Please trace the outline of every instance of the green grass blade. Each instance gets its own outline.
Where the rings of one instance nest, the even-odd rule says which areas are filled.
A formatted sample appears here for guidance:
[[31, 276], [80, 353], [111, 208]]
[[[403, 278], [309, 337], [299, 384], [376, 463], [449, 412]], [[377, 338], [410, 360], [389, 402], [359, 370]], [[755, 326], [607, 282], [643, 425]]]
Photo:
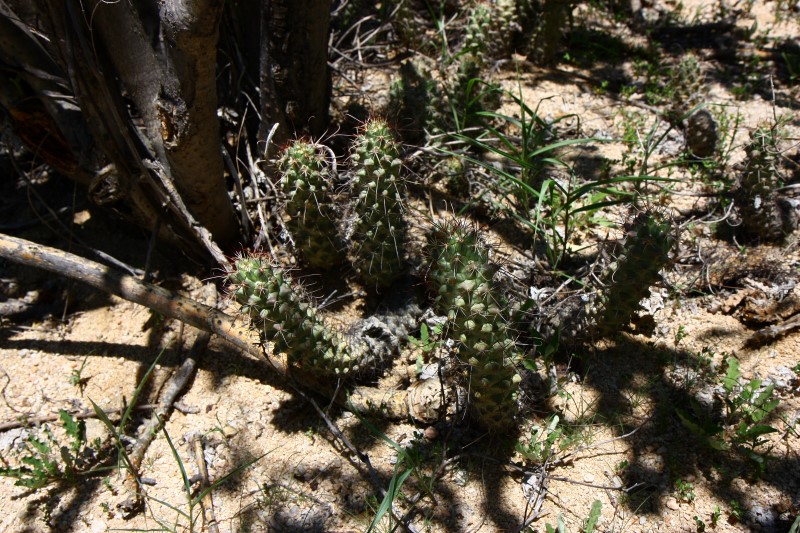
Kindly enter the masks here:
[[398, 475], [398, 470], [402, 462], [398, 458], [398, 462], [395, 468], [394, 474], [386, 491], [386, 493], [366, 533], [371, 533], [386, 513], [390, 511], [393, 504], [403, 484], [412, 472], [411, 468]]
[[198, 503], [209, 493], [226, 482], [230, 478], [245, 470], [254, 464], [273, 451], [274, 449], [266, 452], [260, 456], [244, 463], [238, 466], [201, 491], [194, 499], [191, 504], [192, 507]]
[[165, 437], [173, 455], [179, 467], [187, 495], [191, 496], [191, 484], [183, 463], [164, 425], [163, 420], [159, 419], [161, 429]]
[[120, 420], [119, 426], [122, 430], [126, 426], [130, 419], [139, 397], [155, 367], [167, 348], [163, 348], [148, 369], [138, 384], [130, 401]]

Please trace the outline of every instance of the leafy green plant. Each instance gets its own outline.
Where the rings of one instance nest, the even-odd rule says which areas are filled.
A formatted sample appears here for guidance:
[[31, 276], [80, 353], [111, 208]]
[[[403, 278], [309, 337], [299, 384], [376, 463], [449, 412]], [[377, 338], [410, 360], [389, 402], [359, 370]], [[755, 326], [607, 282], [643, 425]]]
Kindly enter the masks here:
[[[568, 253], [574, 234], [581, 227], [597, 221], [591, 217], [602, 209], [634, 201], [637, 193], [620, 188], [623, 184], [662, 179], [651, 176], [619, 176], [582, 183], [561, 156], [561, 150], [569, 146], [607, 141], [603, 139], [587, 138], [553, 141], [553, 128], [567, 116], [548, 124], [538, 114], [538, 109], [531, 109], [520, 95], [506, 93], [519, 109], [517, 116], [485, 111], [477, 113], [487, 121], [485, 131], [475, 138], [458, 134], [454, 136], [476, 149], [493, 154], [503, 161], [505, 165], [499, 166], [486, 160], [465, 156], [468, 161], [480, 167], [497, 180], [489, 191], [495, 205], [532, 230], [535, 237], [541, 239], [551, 266], [555, 269]], [[559, 177], [555, 171], [566, 173], [566, 177]], [[514, 130], [516, 137], [505, 132]]]
[[730, 509], [729, 513], [731, 518], [736, 522], [741, 522], [745, 516], [745, 512], [740, 503], [736, 500], [730, 500], [729, 503]]
[[[404, 446], [390, 438], [386, 434], [363, 417], [356, 415], [370, 433], [391, 447], [396, 454], [396, 461], [392, 476], [380, 502], [374, 509], [374, 514], [367, 530], [368, 533], [375, 531], [384, 522], [384, 518], [388, 518], [390, 530], [394, 530], [392, 509], [398, 499], [402, 497], [402, 488], [410, 478], [416, 482], [422, 494], [432, 496], [433, 492], [434, 477], [425, 473], [425, 461], [429, 457], [429, 453], [424, 444], [424, 440], [421, 432], [415, 432], [413, 441]], [[416, 500], [412, 505], [416, 505]]]
[[69, 413], [63, 409], [58, 411], [61, 425], [67, 439], [66, 444], [56, 437], [49, 425], [44, 425], [40, 431], [28, 436], [16, 458], [20, 466], [12, 467], [0, 467], [0, 476], [16, 479], [15, 484], [35, 491], [57, 483], [76, 484], [83, 477], [96, 474], [106, 469], [98, 467], [97, 453], [101, 451], [102, 445], [99, 438], [89, 443], [86, 434], [86, 426], [84, 420], [77, 420]]
[[425, 353], [429, 353], [435, 351], [444, 341], [439, 338], [443, 330], [443, 326], [440, 324], [435, 325], [434, 327], [429, 329], [428, 325], [423, 322], [420, 326], [420, 334], [419, 338], [409, 335], [409, 343], [418, 347]]
[[715, 505], [714, 511], [712, 513], [710, 519], [711, 524], [712, 528], [716, 528], [718, 524], [722, 514], [722, 512], [719, 506], [720, 505]]
[[90, 378], [83, 376], [83, 372], [86, 367], [88, 361], [89, 353], [84, 358], [80, 367], [76, 369], [73, 369], [70, 375], [69, 380], [70, 385], [78, 387], [79, 391], [83, 393]]
[[694, 515], [693, 519], [694, 519], [696, 525], [696, 529], [698, 533], [704, 533], [706, 530], [706, 525], [704, 521], [698, 516]]
[[[585, 520], [581, 529], [583, 533], [593, 533], [596, 529], [602, 510], [602, 504], [600, 500], [595, 500], [592, 504], [588, 516]], [[545, 528], [548, 533], [567, 533], [566, 523], [563, 517], [560, 513], [557, 518], [557, 522], [555, 526], [551, 525], [550, 523], [546, 523]]]
[[690, 503], [694, 501], [696, 497], [694, 490], [694, 484], [684, 480], [680, 479], [675, 482], [675, 488], [677, 495], [678, 499], [685, 502]]
[[723, 387], [725, 391], [724, 403], [727, 411], [727, 419], [736, 426], [732, 437], [734, 442], [747, 448], [748, 457], [760, 464], [764, 461], [763, 456], [754, 452], [754, 449], [768, 442], [762, 436], [778, 431], [773, 427], [763, 423], [765, 419], [779, 404], [779, 400], [772, 397], [774, 385], [762, 386], [762, 381], [758, 379], [753, 379], [741, 385], [740, 380], [741, 374], [738, 360], [732, 356], [726, 360], [727, 366], [727, 371], [723, 379]]
[[541, 465], [545, 463], [556, 453], [564, 450], [571, 446], [574, 438], [566, 435], [563, 426], [559, 425], [560, 420], [558, 415], [552, 415], [545, 420], [543, 425], [534, 425], [531, 429], [531, 434], [529, 440], [517, 442], [516, 449], [525, 459], [533, 464]]
[[676, 411], [683, 425], [713, 449], [728, 450], [733, 446], [754, 463], [760, 470], [764, 468], [765, 455], [757, 449], [769, 442], [763, 437], [778, 430], [765, 423], [766, 418], [779, 406], [779, 400], [773, 397], [774, 385], [763, 386], [761, 379], [753, 379], [742, 383], [738, 359], [730, 355], [725, 361], [726, 370], [720, 381], [723, 392], [724, 417], [721, 423], [711, 418], [696, 401], [692, 401], [692, 413], [686, 413], [680, 409]]
[[595, 500], [592, 505], [589, 515], [586, 520], [583, 529], [583, 533], [593, 533], [597, 526], [599, 519], [601, 515], [602, 508], [602, 504], [600, 500]]

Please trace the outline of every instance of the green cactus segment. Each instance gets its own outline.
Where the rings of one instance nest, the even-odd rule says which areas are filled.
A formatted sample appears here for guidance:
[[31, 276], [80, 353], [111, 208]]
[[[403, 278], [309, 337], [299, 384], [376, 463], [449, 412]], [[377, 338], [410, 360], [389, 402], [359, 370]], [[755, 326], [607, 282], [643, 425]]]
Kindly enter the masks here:
[[448, 117], [443, 111], [446, 107], [445, 97], [438, 84], [434, 79], [431, 70], [420, 60], [415, 60], [404, 61], [399, 67], [399, 77], [393, 81], [390, 87], [389, 115], [398, 126], [405, 140], [412, 143], [424, 141], [427, 135], [441, 134], [448, 126]]
[[429, 274], [429, 280], [436, 293], [435, 304], [438, 312], [447, 314], [451, 337], [460, 341], [459, 357], [471, 367], [470, 388], [473, 409], [479, 422], [491, 431], [504, 431], [513, 425], [516, 408], [516, 393], [520, 379], [514, 368], [516, 359], [515, 346], [494, 290], [492, 279], [496, 269], [489, 260], [487, 248], [475, 230], [461, 224], [451, 223], [435, 229], [429, 240], [434, 255]]
[[321, 145], [303, 141], [296, 141], [285, 150], [278, 162], [278, 168], [281, 176], [280, 185], [286, 200], [285, 210], [290, 218], [288, 226], [296, 247], [304, 259], [311, 267], [322, 268], [341, 261], [342, 255], [338, 242], [331, 197], [331, 174]]
[[630, 323], [634, 313], [638, 311], [641, 300], [649, 295], [649, 288], [661, 279], [659, 273], [670, 261], [670, 253], [676, 241], [670, 222], [656, 212], [646, 212], [639, 215], [633, 222], [622, 253], [617, 259], [607, 276], [609, 284], [599, 302], [603, 310], [596, 313], [594, 333], [602, 337], [614, 334]]
[[779, 158], [778, 135], [775, 127], [761, 126], [751, 133], [750, 141], [746, 147], [746, 166], [740, 178], [740, 186], [735, 197], [735, 201], [741, 218], [743, 231], [750, 237], [759, 238], [765, 241], [780, 241], [784, 236], [784, 225], [778, 203]]
[[486, 59], [493, 59], [507, 56], [511, 50], [512, 36], [520, 30], [517, 11], [516, 0], [498, 0], [492, 3], [478, 3], [471, 8], [468, 16], [463, 48], [463, 52], [476, 55]]
[[366, 283], [380, 287], [386, 286], [399, 276], [403, 268], [402, 251], [406, 233], [403, 211], [401, 172], [402, 165], [398, 146], [387, 124], [380, 120], [371, 120], [365, 124], [363, 131], [356, 138], [351, 156], [351, 161], [355, 171], [351, 186], [351, 194], [353, 201], [349, 240], [352, 244], [352, 259], [355, 269]]
[[302, 290], [296, 287], [283, 270], [271, 264], [266, 259], [255, 257], [241, 257], [235, 263], [234, 268], [227, 276], [235, 298], [241, 306], [241, 311], [250, 317], [252, 325], [257, 328], [263, 340], [273, 342], [276, 350], [285, 353], [290, 364], [324, 377], [351, 374], [369, 364], [368, 358], [355, 355], [349, 344], [336, 332], [324, 323], [313, 306], [306, 301]]

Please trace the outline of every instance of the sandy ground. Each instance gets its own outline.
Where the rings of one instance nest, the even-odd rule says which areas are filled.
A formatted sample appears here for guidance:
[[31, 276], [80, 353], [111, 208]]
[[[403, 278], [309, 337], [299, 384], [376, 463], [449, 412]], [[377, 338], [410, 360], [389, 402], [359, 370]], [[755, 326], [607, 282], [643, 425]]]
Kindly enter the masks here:
[[[533, 426], [556, 414], [573, 441], [541, 467], [513, 451], [513, 442], [488, 436], [459, 418], [432, 425], [365, 420], [314, 398], [360, 453], [367, 455], [381, 486], [389, 488], [399, 457], [390, 440], [420, 461], [395, 504], [398, 517], [418, 501], [410, 524], [418, 531], [539, 531], [563, 518], [569, 531], [580, 531], [595, 500], [601, 503], [599, 531], [701, 531], [700, 521], [708, 531], [787, 531], [800, 510], [800, 442], [796, 420], [800, 411], [799, 336], [791, 333], [760, 348], [745, 345], [757, 327], [794, 316], [800, 258], [797, 232], [780, 248], [744, 248], [715, 238], [710, 224], [696, 223], [683, 229], [677, 268], [666, 275], [667, 287], [655, 287], [648, 303], [655, 327], [650, 335], [624, 333], [618, 340], [601, 342], [558, 364], [559, 392], [551, 397], [524, 397], [520, 441], [529, 440]], [[198, 460], [188, 443], [193, 432], [203, 435], [205, 461], [212, 482], [235, 472], [211, 494], [219, 531], [367, 531], [378, 504], [367, 466], [332, 433], [318, 413], [258, 356], [242, 354], [213, 337], [194, 377], [147, 452], [142, 466], [146, 507], [132, 518], [124, 518], [117, 505], [128, 497], [118, 470], [30, 493], [7, 478], [0, 478], [0, 531], [190, 530], [205, 530], [202, 506], [190, 506], [180, 468], [190, 477], [198, 472]], [[5, 319], [0, 324], [0, 422], [55, 415], [60, 408], [74, 412], [91, 408], [91, 401], [111, 414], [131, 400], [148, 367], [160, 357], [137, 403], [149, 405], [187, 352], [198, 332], [157, 316], [143, 307], [3, 263], [3, 282], [21, 295], [38, 288], [47, 292], [49, 304], [21, 318]], [[719, 410], [725, 358], [739, 359], [743, 378], [769, 380], [780, 403], [767, 421], [775, 430], [758, 449], [767, 458], [762, 473], [739, 450], [713, 451], [680, 420], [691, 406], [708, 399]], [[618, 138], [625, 111], [647, 113], [585, 83], [596, 72], [563, 64], [558, 75], [519, 63], [497, 76], [548, 119], [578, 114], [585, 136]], [[94, 245], [140, 268], [148, 246], [146, 236], [124, 231], [103, 215], [79, 208], [72, 216], [74, 232]], [[780, 114], [796, 114], [797, 87], [786, 89], [780, 104], [756, 94], [746, 101], [734, 99], [728, 86], [709, 76], [708, 99], [742, 115], [740, 144], [754, 124]], [[196, 298], [204, 282], [183, 273], [190, 270], [166, 251], [158, 257], [160, 283]], [[22, 427], [0, 431], [0, 457], [16, 466], [24, 443], [41, 428]], [[709, 206], [707, 197], [668, 196], [664, 206], [677, 216]], [[98, 437], [108, 446], [108, 431], [98, 419], [86, 420], [88, 441]], [[48, 229], [39, 226], [20, 235], [63, 246]], [[773, 14], [773, 3], [756, 2], [753, 13], [765, 28]], [[399, 374], [415, 362], [417, 352], [406, 349], [394, 367]], [[800, 34], [796, 20], [774, 28], [771, 36]], [[790, 306], [777, 311], [774, 286], [792, 286], [781, 295]], [[624, 147], [613, 142], [600, 148], [605, 157], [619, 157]], [[675, 188], [685, 192], [704, 192], [702, 183], [687, 181]], [[584, 240], [602, 237], [606, 229], [588, 228]], [[54, 439], [65, 442], [59, 422], [52, 421]], [[665, 145], [657, 157], [671, 158], [676, 148]], [[136, 410], [132, 430], [150, 414]], [[790, 137], [798, 138], [797, 119], [789, 122]], [[705, 69], [717, 68], [711, 57], [701, 56]], [[362, 302], [352, 301], [343, 306], [358, 310]], [[376, 530], [391, 530], [386, 519]], [[81, 383], [70, 379], [79, 370]]]

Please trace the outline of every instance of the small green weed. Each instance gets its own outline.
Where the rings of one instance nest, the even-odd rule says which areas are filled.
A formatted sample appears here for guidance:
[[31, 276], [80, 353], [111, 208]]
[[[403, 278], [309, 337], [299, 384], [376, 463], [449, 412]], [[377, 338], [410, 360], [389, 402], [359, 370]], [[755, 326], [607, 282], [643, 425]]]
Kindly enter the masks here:
[[713, 449], [722, 450], [736, 449], [755, 464], [760, 472], [764, 470], [766, 455], [757, 449], [768, 443], [764, 436], [778, 431], [774, 427], [764, 423], [766, 419], [779, 405], [779, 400], [773, 397], [774, 385], [763, 386], [761, 380], [755, 379], [742, 383], [738, 359], [729, 355], [725, 360], [726, 370], [720, 381], [723, 389], [723, 403], [725, 411], [722, 421], [715, 421], [700, 404], [693, 400], [690, 414], [677, 408], [676, 412], [682, 423], [687, 429]]
[[59, 440], [48, 425], [44, 425], [39, 432], [28, 437], [17, 457], [19, 466], [0, 468], [0, 476], [16, 479], [15, 484], [35, 491], [56, 483], [76, 484], [84, 476], [96, 474], [104, 469], [98, 467], [97, 454], [102, 448], [100, 439], [95, 439], [91, 443], [87, 442], [86, 427], [84, 420], [77, 420], [65, 410], [59, 410], [61, 425], [67, 439], [66, 444]]
[[76, 369], [73, 369], [70, 375], [69, 380], [70, 385], [78, 387], [78, 388], [82, 395], [90, 378], [91, 377], [84, 377], [83, 372], [87, 364], [89, 355], [92, 354], [87, 354], [84, 358], [82, 363], [80, 367]]
[[679, 325], [674, 337], [674, 342], [676, 347], [680, 345], [681, 343], [688, 335], [686, 332], [685, 327], [684, 325]]
[[[593, 533], [596, 529], [602, 510], [602, 504], [600, 500], [595, 500], [593, 503], [588, 516], [584, 521], [581, 529], [582, 533]], [[559, 514], [557, 518], [557, 522], [555, 526], [549, 523], [545, 524], [546, 533], [567, 533], [566, 523], [562, 514]]]
[[713, 512], [712, 512], [710, 520], [712, 528], [716, 528], [718, 524], [722, 514], [722, 512], [719, 506], [720, 505], [716, 505]]
[[357, 415], [359, 419], [372, 434], [390, 446], [397, 454], [397, 459], [392, 476], [380, 502], [374, 509], [374, 514], [366, 533], [371, 533], [388, 524], [388, 528], [394, 532], [396, 524], [392, 509], [397, 499], [402, 497], [402, 488], [410, 477], [415, 481], [422, 494], [433, 497], [434, 485], [436, 481], [435, 477], [426, 473], [425, 462], [431, 454], [431, 450], [426, 448], [422, 433], [414, 432], [414, 438], [407, 446], [402, 446], [390, 438], [363, 417]]
[[675, 489], [677, 494], [678, 499], [685, 502], [690, 503], [694, 501], [696, 496], [694, 491], [694, 487], [693, 483], [686, 481], [681, 479], [676, 481], [675, 485]]
[[736, 500], [730, 500], [729, 504], [730, 508], [729, 512], [731, 519], [735, 522], [740, 522], [743, 520], [745, 513], [740, 503]]
[[635, 201], [637, 193], [622, 189], [622, 184], [664, 179], [648, 175], [620, 176], [583, 183], [560, 153], [569, 146], [609, 142], [605, 139], [594, 138], [554, 139], [554, 130], [559, 122], [572, 117], [566, 116], [549, 123], [539, 116], [538, 107], [533, 109], [525, 103], [521, 95], [506, 93], [519, 109], [515, 117], [494, 112], [482, 112], [478, 114], [497, 126], [487, 126], [484, 132], [474, 138], [459, 134], [454, 137], [483, 152], [488, 152], [501, 159], [504, 164], [499, 166], [490, 161], [462, 156], [475, 165], [481, 167], [497, 181], [491, 185], [494, 205], [533, 231], [534, 237], [540, 240], [551, 266], [556, 269], [569, 252], [576, 230], [604, 222], [597, 214], [602, 209]]
[[693, 519], [694, 519], [696, 525], [696, 529], [698, 533], [704, 533], [706, 530], [706, 525], [704, 521], [698, 516], [694, 515]]
[[546, 463], [557, 453], [574, 446], [585, 437], [580, 431], [568, 431], [560, 422], [559, 415], [552, 415], [545, 420], [543, 425], [534, 425], [531, 429], [531, 435], [527, 440], [516, 442], [516, 451], [532, 464], [540, 465]]
[[420, 336], [419, 338], [409, 335], [409, 342], [414, 346], [418, 347], [426, 354], [434, 352], [444, 341], [438, 337], [443, 332], [443, 327], [441, 324], [437, 324], [429, 329], [428, 325], [424, 322], [420, 324]]
[[763, 423], [766, 417], [779, 406], [779, 400], [772, 397], [775, 385], [762, 386], [762, 381], [758, 379], [751, 380], [743, 385], [739, 385], [741, 375], [738, 359], [729, 356], [727, 360], [727, 372], [723, 379], [723, 385], [725, 392], [724, 402], [726, 407], [728, 420], [736, 424], [732, 440], [737, 444], [745, 447], [747, 456], [761, 466], [764, 460], [763, 456], [755, 452], [756, 448], [768, 442], [763, 436], [777, 431], [777, 429]]

